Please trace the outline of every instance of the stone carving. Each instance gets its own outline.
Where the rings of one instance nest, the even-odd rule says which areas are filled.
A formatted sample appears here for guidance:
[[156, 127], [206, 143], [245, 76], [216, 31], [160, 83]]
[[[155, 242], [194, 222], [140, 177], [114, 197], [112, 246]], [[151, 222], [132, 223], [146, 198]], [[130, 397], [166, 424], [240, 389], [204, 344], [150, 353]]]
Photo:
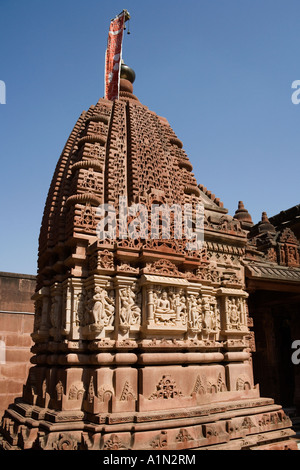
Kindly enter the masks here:
[[216, 267], [205, 264], [201, 266], [199, 266], [196, 270], [196, 272], [195, 277], [204, 281], [208, 281], [214, 283], [219, 283], [220, 281], [220, 273], [217, 269]]
[[42, 323], [42, 314], [43, 304], [42, 299], [37, 299], [35, 302], [35, 310], [34, 327], [34, 331], [38, 331], [41, 327]]
[[97, 223], [94, 208], [90, 205], [92, 204], [87, 203], [81, 210], [81, 212], [76, 223], [76, 225], [82, 227], [85, 231], [89, 232], [93, 232], [95, 230]]
[[247, 390], [251, 389], [251, 386], [249, 378], [243, 375], [238, 377], [236, 383], [236, 390]]
[[223, 380], [221, 373], [219, 373], [217, 381], [217, 388], [218, 392], [222, 392], [227, 390], [227, 388], [225, 382]]
[[87, 401], [90, 405], [91, 404], [94, 402], [95, 396], [94, 378], [93, 376], [92, 376], [91, 375], [90, 380], [87, 393]]
[[270, 423], [270, 415], [268, 414], [263, 414], [261, 418], [259, 419], [258, 423], [259, 427], [266, 426], [268, 426]]
[[56, 397], [57, 401], [61, 401], [63, 396], [63, 386], [61, 381], [59, 381], [56, 386]]
[[112, 325], [114, 320], [115, 303], [114, 296], [112, 291], [108, 293], [106, 289], [98, 286], [96, 286], [93, 293], [90, 292], [88, 299], [86, 303], [85, 316], [85, 325], [91, 325], [93, 330], [101, 332], [104, 327]]
[[278, 241], [282, 243], [285, 243], [294, 245], [298, 246], [299, 244], [298, 240], [293, 231], [289, 228], [285, 228], [281, 234]]
[[202, 310], [201, 299], [199, 296], [198, 299], [195, 295], [191, 294], [188, 298], [188, 328], [192, 330], [193, 331], [199, 331], [202, 327]]
[[161, 398], [166, 399], [178, 398], [183, 396], [181, 391], [179, 390], [178, 390], [176, 382], [172, 379], [170, 375], [164, 375], [156, 387], [156, 392], [153, 393], [149, 398], [149, 400], [157, 399]]
[[213, 331], [215, 332], [217, 328], [217, 316], [218, 318], [217, 309], [217, 305], [216, 300], [212, 297], [204, 297], [203, 300], [203, 330], [208, 334], [212, 332]]
[[83, 384], [81, 383], [75, 383], [74, 385], [73, 383], [69, 391], [68, 399], [71, 400], [83, 400], [84, 394], [85, 394], [85, 390]]
[[203, 425], [203, 435], [206, 437], [204, 438], [209, 438], [218, 436], [219, 432], [218, 425], [216, 424], [212, 424], [208, 425]]
[[128, 381], [126, 381], [124, 385], [124, 387], [122, 393], [120, 397], [120, 401], [127, 401], [136, 400], [137, 398], [134, 392], [132, 387]]
[[109, 402], [114, 394], [113, 389], [111, 386], [107, 385], [103, 385], [98, 389], [97, 394], [97, 396], [101, 402]]
[[128, 272], [137, 273], [139, 272], [139, 268], [137, 268], [133, 267], [130, 263], [126, 262], [122, 262], [118, 265], [117, 266], [117, 271], [122, 272]]
[[175, 325], [179, 323], [185, 325], [187, 321], [187, 304], [186, 299], [185, 292], [181, 289], [170, 287], [165, 288], [160, 286], [155, 286], [153, 292], [154, 320], [156, 324], [171, 325]]
[[241, 425], [242, 428], [247, 429], [252, 429], [250, 428], [255, 427], [255, 425], [252, 421], [250, 417], [245, 417], [242, 422]]
[[47, 382], [45, 377], [42, 382], [42, 398], [44, 399], [46, 398], [47, 388]]
[[126, 447], [118, 436], [117, 434], [112, 434], [109, 439], [105, 442], [103, 449], [112, 451], [115, 450], [126, 449]]
[[188, 306], [187, 310], [188, 314], [188, 326], [189, 330], [196, 333], [201, 332], [203, 339], [214, 339], [218, 330], [220, 329], [220, 314], [217, 299], [212, 296], [206, 296], [190, 294], [188, 298]]
[[86, 295], [85, 291], [82, 291], [77, 294], [75, 302], [75, 323], [77, 326], [86, 324], [85, 323], [86, 301]]
[[167, 447], [168, 443], [168, 439], [167, 432], [165, 431], [161, 431], [161, 433], [155, 437], [155, 438], [150, 444], [150, 446], [154, 449], [162, 449]]
[[176, 441], [179, 442], [185, 442], [190, 441], [195, 439], [189, 434], [189, 432], [185, 429], [180, 429], [180, 430], [177, 436], [176, 437]]
[[99, 251], [94, 254], [94, 255], [90, 257], [89, 262], [89, 270], [91, 271], [100, 270], [98, 271], [114, 270], [114, 258], [113, 253], [108, 250], [102, 250], [104, 251]]
[[91, 169], [89, 170], [84, 172], [84, 175], [80, 185], [81, 187], [91, 191], [100, 191], [102, 188], [102, 182], [100, 182], [100, 179], [98, 174]]
[[226, 421], [226, 432], [231, 435], [239, 431], [240, 429], [237, 422], [234, 420], [228, 420], [230, 421]]
[[78, 444], [77, 440], [73, 437], [71, 433], [61, 433], [56, 440], [53, 441], [52, 446], [53, 450], [77, 450], [78, 446]]
[[234, 219], [230, 219], [226, 216], [225, 216], [221, 218], [219, 223], [217, 227], [217, 229], [221, 231], [230, 232], [243, 233], [243, 231], [241, 228], [240, 222], [238, 220]]
[[126, 115], [126, 108], [122, 102], [115, 102], [114, 111], [114, 118], [115, 124], [111, 129], [111, 141], [112, 145], [109, 146], [109, 157], [107, 160], [107, 175], [111, 183], [108, 186], [108, 203], [112, 203], [116, 202], [119, 196], [126, 194], [127, 190], [126, 185], [127, 163], [127, 150]]
[[193, 389], [191, 395], [195, 394], [202, 395], [206, 394], [207, 393], [214, 393], [227, 391], [227, 388], [225, 383], [223, 380], [222, 375], [223, 374], [219, 373], [217, 380], [214, 382], [209, 381], [205, 375], [202, 376], [198, 375]]
[[174, 276], [182, 277], [184, 273], [180, 273], [178, 269], [175, 264], [170, 261], [165, 259], [161, 259], [161, 260], [156, 261], [153, 263], [148, 263], [146, 264], [146, 268], [144, 268], [144, 272], [151, 273], [157, 273], [161, 275]]
[[136, 284], [131, 287], [127, 287], [120, 289], [120, 327], [123, 331], [128, 329], [132, 326], [140, 324], [141, 316], [141, 292]]
[[200, 395], [205, 394], [207, 390], [206, 382], [206, 376], [203, 377], [198, 375], [192, 392], [191, 395], [195, 394], [199, 394]]
[[230, 329], [243, 330], [247, 330], [247, 323], [246, 315], [245, 300], [241, 298], [237, 297], [228, 297], [226, 302], [227, 318], [227, 328]]
[[52, 327], [52, 331], [54, 330], [58, 330], [60, 326], [61, 317], [60, 312], [60, 297], [58, 296], [56, 296], [52, 298], [50, 313], [50, 322]]

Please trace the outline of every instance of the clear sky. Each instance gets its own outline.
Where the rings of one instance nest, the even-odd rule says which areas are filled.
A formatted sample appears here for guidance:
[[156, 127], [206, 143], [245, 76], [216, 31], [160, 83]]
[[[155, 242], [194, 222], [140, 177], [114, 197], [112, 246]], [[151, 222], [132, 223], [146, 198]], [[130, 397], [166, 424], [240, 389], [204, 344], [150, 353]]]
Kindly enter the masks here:
[[166, 117], [182, 143], [193, 165], [196, 179], [219, 197], [232, 216], [242, 199], [254, 222], [259, 222], [263, 210], [270, 216], [299, 203], [300, 106], [292, 103], [292, 82], [300, 79], [299, 55], [300, 33], [300, 0], [83, 0], [0, 0], [0, 80], [6, 84], [6, 104], [0, 104], [0, 145], [1, 167], [0, 202], [0, 271], [36, 274], [38, 239], [44, 205], [57, 160], [70, 133], [81, 112], [97, 102], [104, 93], [104, 59], [110, 20], [125, 8], [131, 13], [130, 35], [124, 34], [123, 59], [137, 72], [133, 90], [142, 103], [160, 115]]

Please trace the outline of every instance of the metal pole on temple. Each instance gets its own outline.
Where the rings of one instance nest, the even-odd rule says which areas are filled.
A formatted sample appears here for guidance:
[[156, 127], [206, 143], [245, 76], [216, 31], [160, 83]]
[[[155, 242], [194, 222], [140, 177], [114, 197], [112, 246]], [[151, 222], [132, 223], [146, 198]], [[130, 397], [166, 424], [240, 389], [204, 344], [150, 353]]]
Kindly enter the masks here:
[[114, 100], [119, 98], [119, 93], [120, 73], [122, 54], [122, 47], [123, 33], [125, 28], [125, 22], [130, 20], [130, 15], [127, 10], [123, 10], [121, 13], [111, 20], [109, 29], [106, 53], [105, 56], [105, 88], [104, 97], [109, 100]]

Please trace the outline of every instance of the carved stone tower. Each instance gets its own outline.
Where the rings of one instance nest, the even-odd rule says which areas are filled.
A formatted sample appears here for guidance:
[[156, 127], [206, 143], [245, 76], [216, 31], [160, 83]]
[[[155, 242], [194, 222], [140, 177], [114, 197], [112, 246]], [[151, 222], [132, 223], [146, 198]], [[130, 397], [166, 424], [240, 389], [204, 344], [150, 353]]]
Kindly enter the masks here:
[[[196, 181], [182, 145], [167, 121], [144, 106], [133, 93], [134, 73], [123, 64], [119, 99], [112, 101], [101, 99], [80, 116], [67, 142], [57, 165], [46, 202], [40, 234], [37, 289], [34, 297], [36, 305], [32, 367], [22, 396], [6, 411], [1, 428], [1, 446], [5, 449], [202, 449], [295, 448], [290, 420], [272, 399], [260, 397], [259, 388], [253, 381], [249, 324], [243, 265], [247, 236], [239, 220], [229, 216], [219, 199]], [[115, 238], [100, 238], [98, 229], [101, 218], [100, 205], [109, 204], [119, 222], [121, 218], [120, 199], [129, 207], [149, 208], [155, 205], [190, 207], [192, 213], [200, 203], [204, 208], [204, 243], [200, 250], [187, 250], [187, 238], [176, 236], [175, 222], [172, 218], [170, 238], [162, 237], [162, 223], [156, 239], [141, 234], [133, 238], [121, 236], [118, 230]], [[125, 228], [135, 221], [132, 213]]]

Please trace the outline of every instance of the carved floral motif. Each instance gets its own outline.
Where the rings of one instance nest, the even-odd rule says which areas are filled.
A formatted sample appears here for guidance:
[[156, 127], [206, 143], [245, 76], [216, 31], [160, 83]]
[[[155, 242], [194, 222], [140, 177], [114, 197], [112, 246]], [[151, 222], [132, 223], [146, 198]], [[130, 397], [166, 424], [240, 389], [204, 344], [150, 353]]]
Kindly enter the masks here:
[[183, 396], [181, 391], [179, 390], [178, 390], [176, 382], [172, 379], [170, 375], [164, 375], [157, 385], [156, 388], [156, 392], [153, 393], [149, 398], [149, 400], [158, 399], [160, 398], [167, 399], [177, 398]]
[[155, 437], [155, 438], [150, 444], [150, 446], [154, 449], [162, 449], [167, 447], [168, 443], [168, 439], [167, 432], [165, 431], [161, 431], [161, 433]]
[[179, 442], [185, 442], [190, 441], [195, 439], [189, 434], [189, 432], [185, 429], [180, 429], [180, 430], [177, 436], [176, 437], [176, 441]]
[[118, 436], [117, 434], [112, 434], [109, 439], [105, 442], [103, 449], [106, 450], [113, 450], [126, 449], [126, 447]]

